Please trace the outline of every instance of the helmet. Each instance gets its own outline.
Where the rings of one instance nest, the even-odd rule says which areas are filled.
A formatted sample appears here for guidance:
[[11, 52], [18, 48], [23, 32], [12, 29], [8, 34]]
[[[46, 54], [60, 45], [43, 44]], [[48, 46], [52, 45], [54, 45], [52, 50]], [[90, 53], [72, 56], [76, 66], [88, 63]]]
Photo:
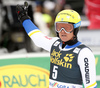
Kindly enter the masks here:
[[77, 35], [77, 33], [81, 24], [81, 17], [80, 16], [76, 11], [72, 10], [62, 10], [62, 11], [58, 13], [55, 20], [55, 24], [58, 22], [63, 22], [72, 23], [74, 27], [74, 35]]
[[55, 21], [55, 23], [58, 22], [66, 22], [73, 23], [74, 24], [74, 28], [78, 28], [81, 24], [81, 20], [80, 16], [76, 11], [72, 10], [63, 10], [57, 14]]

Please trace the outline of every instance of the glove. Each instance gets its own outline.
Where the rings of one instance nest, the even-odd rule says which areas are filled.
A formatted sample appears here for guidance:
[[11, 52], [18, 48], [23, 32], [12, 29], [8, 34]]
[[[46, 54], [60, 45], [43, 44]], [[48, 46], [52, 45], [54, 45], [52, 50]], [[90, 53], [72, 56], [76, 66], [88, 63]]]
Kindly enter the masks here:
[[22, 24], [24, 20], [29, 19], [31, 18], [28, 16], [28, 3], [26, 2], [25, 1], [24, 5], [18, 5], [16, 6], [16, 10], [18, 17], [18, 19]]

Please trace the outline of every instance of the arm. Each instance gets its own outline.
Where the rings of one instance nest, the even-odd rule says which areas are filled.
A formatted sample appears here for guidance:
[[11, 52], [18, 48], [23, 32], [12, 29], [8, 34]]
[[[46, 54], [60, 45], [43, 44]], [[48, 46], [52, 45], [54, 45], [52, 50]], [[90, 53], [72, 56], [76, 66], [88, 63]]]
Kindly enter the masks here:
[[50, 51], [52, 44], [59, 38], [55, 37], [51, 38], [53, 37], [49, 37], [41, 33], [41, 32], [33, 23], [30, 19], [26, 19], [28, 20], [23, 21], [23, 26], [29, 36], [37, 46], [42, 48], [48, 51]]
[[95, 58], [93, 54], [88, 48], [85, 48], [81, 50], [78, 57], [78, 64], [79, 64], [82, 76], [84, 86], [86, 87], [84, 88], [97, 88], [96, 78], [96, 74], [95, 63]]
[[34, 24], [30, 19], [30, 18], [27, 13], [28, 11], [28, 7], [27, 9], [25, 4], [24, 6], [17, 5], [16, 10], [17, 10], [18, 18], [22, 24], [25, 30], [29, 36], [37, 46], [42, 48], [48, 51], [50, 51], [52, 45], [54, 41], [55, 41], [59, 38], [56, 37], [54, 38], [50, 38], [42, 34], [41, 32]]

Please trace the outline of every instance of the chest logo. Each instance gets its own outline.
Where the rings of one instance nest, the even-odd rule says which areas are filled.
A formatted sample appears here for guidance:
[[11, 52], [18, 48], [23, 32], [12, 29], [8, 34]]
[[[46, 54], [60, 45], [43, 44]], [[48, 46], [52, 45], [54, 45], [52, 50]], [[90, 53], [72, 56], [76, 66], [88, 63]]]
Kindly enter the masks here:
[[[51, 54], [51, 58], [50, 61], [51, 63], [57, 64], [57, 65], [62, 66], [62, 67], [69, 68], [69, 69], [72, 69], [72, 63], [71, 63], [73, 61], [73, 59], [75, 57], [73, 54], [66, 54], [64, 57], [62, 57], [64, 55], [61, 53], [61, 51], [58, 52], [56, 52], [55, 49], [52, 52]], [[62, 56], [61, 56], [62, 55]]]
[[60, 51], [58, 52], [55, 51], [55, 48], [52, 53], [50, 54], [56, 58], [60, 58], [61, 54]]
[[77, 54], [79, 53], [80, 50], [81, 49], [76, 47], [73, 52]]
[[65, 62], [72, 62], [73, 58], [74, 58], [73, 54], [66, 54], [66, 56], [64, 58]]
[[54, 43], [54, 46], [58, 46], [60, 43], [61, 42], [57, 41]]

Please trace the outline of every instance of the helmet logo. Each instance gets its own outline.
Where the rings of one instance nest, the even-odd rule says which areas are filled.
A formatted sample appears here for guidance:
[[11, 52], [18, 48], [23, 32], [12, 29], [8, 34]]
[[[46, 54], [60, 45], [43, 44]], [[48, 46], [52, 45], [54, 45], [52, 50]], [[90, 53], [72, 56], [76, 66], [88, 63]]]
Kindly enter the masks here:
[[63, 19], [65, 18], [61, 18], [61, 21], [65, 20]]
[[71, 17], [74, 19], [74, 16]]
[[65, 17], [69, 19], [70, 17], [71, 16], [67, 16]]
[[59, 15], [58, 18], [60, 17]]
[[81, 21], [77, 22], [79, 23], [74, 24], [74, 28], [76, 28], [80, 26], [81, 25]]
[[78, 19], [80, 19], [80, 16], [78, 16]]

